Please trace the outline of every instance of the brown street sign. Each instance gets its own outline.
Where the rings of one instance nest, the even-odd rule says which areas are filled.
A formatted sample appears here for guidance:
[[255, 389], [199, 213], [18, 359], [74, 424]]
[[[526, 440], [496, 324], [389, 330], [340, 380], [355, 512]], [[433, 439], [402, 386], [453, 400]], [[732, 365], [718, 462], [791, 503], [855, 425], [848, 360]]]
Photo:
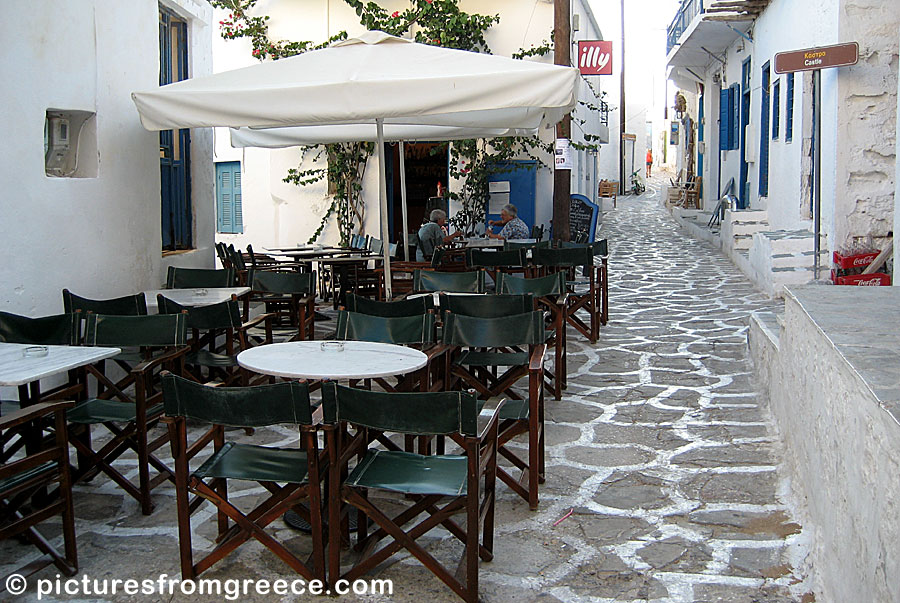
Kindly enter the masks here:
[[786, 73], [854, 65], [858, 62], [859, 46], [857, 42], [819, 47], [779, 53], [775, 54], [775, 72], [779, 74]]

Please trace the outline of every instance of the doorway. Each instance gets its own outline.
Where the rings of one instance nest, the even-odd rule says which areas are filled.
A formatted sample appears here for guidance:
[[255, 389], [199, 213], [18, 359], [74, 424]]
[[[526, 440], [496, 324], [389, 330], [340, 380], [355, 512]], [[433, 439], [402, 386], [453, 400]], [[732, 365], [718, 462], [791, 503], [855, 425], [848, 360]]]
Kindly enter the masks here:
[[751, 90], [750, 86], [751, 72], [751, 63], [749, 58], [743, 62], [742, 71], [741, 108], [741, 123], [740, 134], [741, 146], [740, 155], [741, 159], [740, 176], [740, 187], [738, 192], [740, 209], [746, 209], [749, 205], [750, 198], [749, 181], [749, 166], [746, 159], [747, 137], [747, 127], [750, 121], [750, 100]]
[[[449, 172], [449, 146], [445, 143], [421, 142], [407, 142], [403, 144], [406, 178], [408, 223], [407, 228], [410, 233], [416, 233], [422, 223], [428, 219], [427, 215], [434, 207], [429, 203], [429, 199], [436, 196], [438, 184], [447, 187]], [[387, 163], [390, 235], [392, 243], [402, 240], [403, 227], [399, 143], [388, 143], [387, 155], [390, 159]]]

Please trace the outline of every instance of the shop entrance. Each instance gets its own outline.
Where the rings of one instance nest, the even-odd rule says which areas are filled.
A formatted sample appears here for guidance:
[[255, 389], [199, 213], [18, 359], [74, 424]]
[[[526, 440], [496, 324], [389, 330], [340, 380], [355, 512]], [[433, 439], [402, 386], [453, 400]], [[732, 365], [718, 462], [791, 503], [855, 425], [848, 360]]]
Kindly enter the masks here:
[[[430, 199], [436, 196], [439, 182], [444, 188], [448, 185], [449, 149], [447, 143], [408, 142], [404, 145], [407, 196], [408, 224], [409, 232], [416, 233], [419, 227], [435, 207]], [[399, 143], [387, 143], [387, 166], [390, 235], [392, 243], [402, 240], [402, 220]], [[447, 211], [446, 202], [443, 209]]]

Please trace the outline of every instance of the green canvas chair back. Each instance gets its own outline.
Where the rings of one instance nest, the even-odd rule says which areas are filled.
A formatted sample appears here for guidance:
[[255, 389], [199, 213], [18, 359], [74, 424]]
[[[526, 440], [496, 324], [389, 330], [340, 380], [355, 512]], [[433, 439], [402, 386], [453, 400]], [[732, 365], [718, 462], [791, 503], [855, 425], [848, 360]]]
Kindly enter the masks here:
[[82, 312], [84, 314], [90, 313], [112, 315], [134, 316], [147, 314], [146, 298], [143, 292], [117, 298], [98, 300], [86, 298], [76, 295], [67, 289], [62, 289], [64, 309], [66, 313]]
[[442, 264], [445, 253], [445, 249], [442, 247], [437, 247], [434, 251], [431, 261], [431, 268], [439, 268]]
[[251, 288], [255, 292], [285, 295], [293, 294], [304, 295], [312, 295], [315, 290], [315, 273], [311, 272], [304, 273], [292, 272], [261, 271], [254, 273]]
[[330, 382], [324, 384], [322, 390], [324, 422], [332, 424], [345, 421], [356, 425], [387, 432], [427, 435], [445, 435], [457, 433], [473, 437], [477, 432], [477, 401], [474, 395], [465, 392], [400, 393], [370, 391], [346, 387]]
[[244, 271], [248, 269], [242, 253], [235, 248], [233, 244], [228, 244], [227, 251], [233, 268], [238, 271]]
[[522, 248], [505, 250], [489, 250], [474, 248], [466, 249], [466, 264], [470, 267], [521, 267], [525, 264], [526, 249]]
[[234, 300], [229, 300], [211, 305], [191, 307], [181, 305], [161, 295], [157, 295], [159, 314], [178, 314], [187, 313], [187, 328], [192, 329], [204, 330], [217, 329], [238, 328], [242, 326], [241, 314], [238, 302]]
[[181, 346], [186, 344], [187, 314], [164, 314], [144, 316], [116, 316], [90, 314], [86, 316], [85, 345], [100, 346], [133, 347], [156, 347]]
[[534, 310], [534, 297], [528, 294], [473, 296], [465, 295], [451, 295], [441, 294], [440, 299], [440, 306], [443, 318], [448, 311], [454, 314], [485, 318], [493, 318], [528, 313]]
[[75, 345], [79, 344], [80, 328], [80, 321], [78, 315], [70, 313], [36, 318], [27, 317], [6, 312], [0, 312], [0, 342], [39, 345]]
[[485, 279], [483, 269], [471, 272], [449, 272], [427, 271], [416, 269], [413, 275], [413, 292], [437, 292], [442, 291], [460, 293], [485, 293]]
[[592, 248], [594, 256], [608, 257], [609, 253], [608, 248], [608, 239], [603, 239], [593, 243]]
[[535, 239], [536, 241], [540, 242], [543, 237], [544, 231], [544, 225], [533, 225], [531, 232], [531, 238]]
[[504, 250], [526, 249], [545, 248], [550, 247], [550, 241], [526, 242], [512, 240], [512, 241], [506, 240], [508, 241], [504, 241]]
[[311, 425], [312, 421], [308, 386], [294, 381], [250, 387], [210, 387], [167, 373], [162, 380], [163, 401], [166, 415], [173, 417], [184, 417], [220, 425], [239, 427], [260, 427], [280, 424]]
[[183, 268], [168, 266], [166, 289], [191, 288], [216, 288], [233, 287], [235, 283], [235, 272], [233, 268], [229, 268], [221, 270], [210, 269]]
[[431, 343], [435, 342], [435, 326], [436, 318], [434, 313], [426, 313], [419, 316], [393, 317], [374, 316], [351, 312], [343, 310], [338, 315], [335, 339], [398, 344]]
[[534, 345], [544, 343], [546, 337], [543, 316], [541, 311], [532, 311], [527, 313], [495, 318], [483, 318], [458, 315], [451, 312], [446, 314], [443, 327], [443, 343], [447, 344], [467, 347], [492, 348], [527, 345]]
[[501, 273], [497, 275], [496, 290], [498, 294], [531, 294], [535, 297], [548, 297], [561, 295], [566, 292], [566, 281], [564, 272], [557, 272], [541, 277], [531, 278]]
[[565, 268], [591, 265], [593, 262], [593, 252], [589, 247], [583, 246], [560, 248], [553, 249], [547, 248], [539, 248], [534, 250], [532, 256], [532, 262], [538, 266], [545, 266]]
[[374, 316], [390, 317], [413, 316], [421, 316], [434, 308], [433, 296], [428, 295], [395, 301], [382, 301], [374, 300], [348, 292], [346, 296], [345, 309], [352, 312]]

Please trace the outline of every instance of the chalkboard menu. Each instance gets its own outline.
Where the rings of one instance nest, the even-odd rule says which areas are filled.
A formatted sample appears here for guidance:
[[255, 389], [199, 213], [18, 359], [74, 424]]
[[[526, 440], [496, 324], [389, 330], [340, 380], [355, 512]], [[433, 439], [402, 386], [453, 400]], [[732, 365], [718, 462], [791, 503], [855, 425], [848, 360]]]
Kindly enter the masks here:
[[595, 238], [598, 217], [599, 211], [599, 207], [584, 196], [579, 194], [572, 194], [570, 200], [570, 231], [571, 241], [584, 240], [587, 242], [593, 242]]

